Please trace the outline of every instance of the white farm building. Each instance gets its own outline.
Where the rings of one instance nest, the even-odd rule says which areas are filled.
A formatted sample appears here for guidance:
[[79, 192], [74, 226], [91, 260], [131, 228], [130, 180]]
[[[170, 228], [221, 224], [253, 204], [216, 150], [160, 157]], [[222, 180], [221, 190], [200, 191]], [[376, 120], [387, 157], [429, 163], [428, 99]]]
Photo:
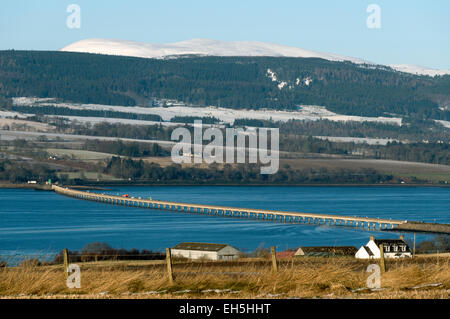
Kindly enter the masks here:
[[412, 257], [411, 251], [408, 245], [404, 240], [404, 237], [402, 236], [398, 239], [375, 239], [374, 236], [371, 236], [369, 242], [365, 246], [361, 246], [361, 248], [356, 252], [355, 257], [359, 259], [379, 259], [381, 255], [379, 246], [383, 244], [383, 252], [385, 258], [393, 258]]
[[198, 259], [221, 260], [234, 260], [239, 258], [240, 252], [239, 250], [229, 245], [225, 244], [201, 243], [191, 243], [185, 242], [177, 245], [171, 249], [171, 253], [173, 257], [182, 257], [192, 259]]

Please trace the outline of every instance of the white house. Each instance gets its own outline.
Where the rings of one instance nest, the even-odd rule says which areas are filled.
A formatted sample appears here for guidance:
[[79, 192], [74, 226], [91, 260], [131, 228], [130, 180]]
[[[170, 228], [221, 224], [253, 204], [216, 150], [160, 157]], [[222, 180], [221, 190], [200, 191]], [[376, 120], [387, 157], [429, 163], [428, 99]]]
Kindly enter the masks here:
[[380, 251], [379, 247], [382, 243], [383, 246], [384, 258], [395, 258], [412, 257], [411, 251], [408, 245], [404, 240], [404, 237], [402, 236], [398, 239], [377, 239], [373, 236], [371, 236], [369, 242], [365, 246], [361, 246], [361, 248], [356, 252], [355, 257], [359, 259], [380, 259]]
[[225, 244], [201, 243], [180, 243], [171, 249], [172, 256], [177, 257], [182, 257], [192, 259], [199, 259], [222, 260], [234, 260], [239, 258], [240, 252], [239, 250], [229, 245]]

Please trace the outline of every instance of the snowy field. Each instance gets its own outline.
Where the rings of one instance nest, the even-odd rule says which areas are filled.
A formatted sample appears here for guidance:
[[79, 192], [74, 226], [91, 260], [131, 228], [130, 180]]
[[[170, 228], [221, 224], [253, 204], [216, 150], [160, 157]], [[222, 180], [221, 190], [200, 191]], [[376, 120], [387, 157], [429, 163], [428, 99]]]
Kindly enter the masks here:
[[[399, 140], [393, 139], [370, 138], [366, 138], [346, 137], [340, 137], [320, 136], [313, 136], [316, 138], [324, 140], [327, 140], [331, 142], [352, 142], [358, 144], [378, 145], [382, 145], [384, 146], [388, 144], [386, 143], [393, 142], [399, 142]], [[408, 141], [401, 141], [402, 143], [406, 143]]]
[[164, 126], [179, 126], [181, 123], [164, 122], [150, 121], [143, 120], [123, 119], [119, 118], [97, 117], [92, 117], [70, 116], [62, 116], [59, 115], [55, 116], [48, 116], [55, 118], [63, 118], [69, 120], [70, 122], [89, 123], [93, 125], [99, 123], [107, 122], [113, 124], [118, 123], [122, 124], [141, 125], [158, 125], [160, 124]]
[[385, 123], [402, 126], [402, 118], [374, 117], [367, 117], [342, 115], [332, 112], [321, 106], [302, 106], [296, 111], [258, 110], [235, 109], [221, 108], [213, 106], [201, 107], [182, 106], [162, 107], [137, 107], [116, 106], [96, 104], [82, 104], [58, 102], [54, 99], [45, 99], [25, 97], [13, 98], [13, 104], [20, 106], [30, 106], [39, 107], [47, 106], [67, 108], [79, 110], [85, 110], [110, 111], [140, 114], [150, 114], [159, 115], [164, 121], [168, 121], [176, 116], [181, 116], [214, 117], [219, 119], [223, 122], [233, 124], [236, 119], [246, 119], [269, 120], [286, 122], [289, 120], [326, 120], [344, 122], [348, 121], [363, 122], [372, 122]]
[[29, 115], [32, 115], [30, 114], [25, 114], [16, 112], [6, 111], [1, 111], [0, 109], [0, 118], [15, 118], [13, 117], [21, 118], [25, 118]]
[[445, 127], [449, 129], [450, 129], [450, 121], [438, 120], [435, 121], [441, 124]]

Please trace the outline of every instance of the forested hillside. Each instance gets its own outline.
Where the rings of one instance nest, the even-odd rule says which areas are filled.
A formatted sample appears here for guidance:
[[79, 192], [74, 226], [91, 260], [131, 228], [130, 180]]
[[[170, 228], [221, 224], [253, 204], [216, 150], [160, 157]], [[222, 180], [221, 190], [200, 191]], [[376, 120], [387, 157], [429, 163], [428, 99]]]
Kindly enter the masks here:
[[312, 58], [233, 57], [190, 57], [162, 60], [62, 52], [26, 51], [0, 51], [0, 95], [7, 97], [27, 96], [44, 97], [54, 97], [73, 102], [118, 105], [151, 105], [150, 98], [163, 98], [174, 99], [195, 105], [211, 105], [235, 108], [256, 108], [294, 109], [300, 104], [322, 105], [337, 113], [368, 116], [389, 116], [393, 114], [421, 119], [428, 118], [450, 120], [450, 76], [437, 77], [417, 76], [387, 69], [375, 69], [368, 66], [363, 67], [347, 62], [334, 62]]

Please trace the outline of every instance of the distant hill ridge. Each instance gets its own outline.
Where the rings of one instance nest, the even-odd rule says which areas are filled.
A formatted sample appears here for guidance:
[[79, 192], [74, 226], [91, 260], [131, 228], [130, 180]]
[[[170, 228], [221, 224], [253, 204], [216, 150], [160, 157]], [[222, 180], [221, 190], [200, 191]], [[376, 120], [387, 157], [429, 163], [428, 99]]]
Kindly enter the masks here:
[[[159, 44], [119, 40], [103, 39], [85, 39], [71, 44], [61, 49], [61, 51], [91, 53], [149, 58], [161, 58], [169, 56], [197, 55], [212, 56], [244, 56], [287, 57], [310, 58], [320, 58], [331, 61], [349, 61], [358, 64], [367, 64], [376, 65], [374, 63], [361, 59], [334, 54], [318, 52], [294, 47], [255, 41], [220, 41], [208, 39], [195, 39], [173, 43]], [[439, 70], [412, 65], [402, 64], [397, 65], [388, 65], [395, 70], [414, 74], [427, 75], [432, 76], [450, 74], [450, 70]]]
[[153, 99], [171, 99], [195, 106], [215, 106], [239, 109], [258, 109], [297, 110], [299, 105], [321, 105], [333, 112], [346, 115], [396, 117], [413, 117], [421, 121], [425, 119], [450, 120], [450, 76], [432, 77], [415, 75], [348, 62], [331, 61], [319, 58], [261, 57], [220, 57], [210, 56], [169, 59], [147, 59], [131, 57], [52, 51], [0, 51], [0, 97], [23, 97], [58, 98], [67, 102], [131, 106], [151, 106]]

